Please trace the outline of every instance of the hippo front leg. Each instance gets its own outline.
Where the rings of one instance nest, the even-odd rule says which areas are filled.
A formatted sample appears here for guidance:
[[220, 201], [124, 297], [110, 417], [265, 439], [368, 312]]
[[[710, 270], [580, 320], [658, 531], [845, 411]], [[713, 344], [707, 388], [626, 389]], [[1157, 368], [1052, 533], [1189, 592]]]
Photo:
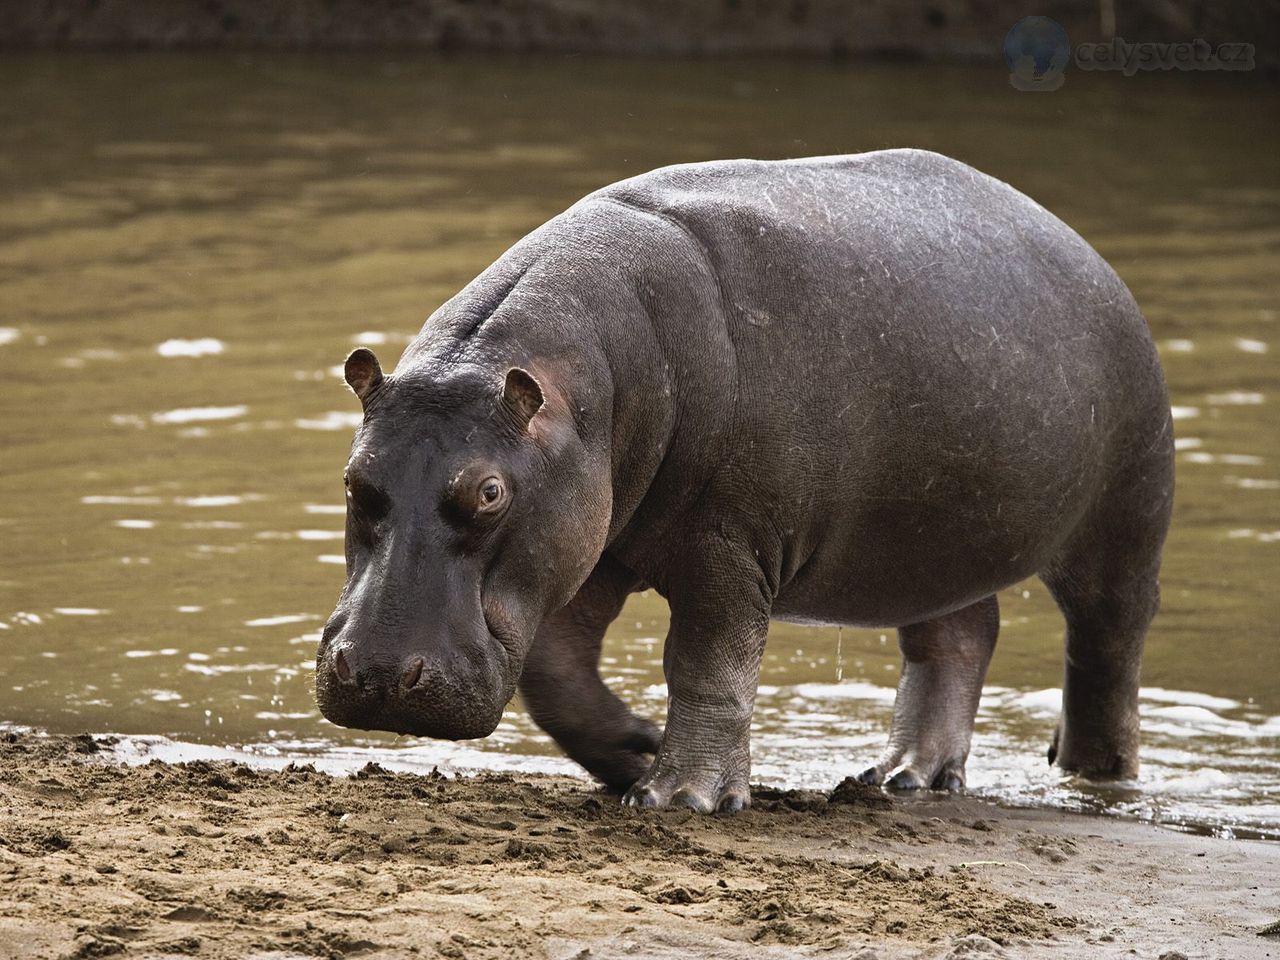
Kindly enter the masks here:
[[612, 790], [625, 791], [644, 773], [658, 747], [659, 731], [653, 723], [637, 716], [604, 684], [597, 670], [604, 632], [621, 610], [627, 596], [642, 585], [635, 576], [606, 555], [569, 604], [546, 619], [538, 629], [518, 686], [531, 718], [556, 741], [566, 754]]
[[708, 576], [688, 578], [671, 593], [671, 625], [663, 654], [668, 688], [668, 717], [662, 741], [651, 768], [626, 794], [625, 803], [639, 807], [686, 806], [701, 812], [734, 812], [749, 805], [749, 740], [751, 719], [769, 618], [767, 593], [759, 567], [748, 560], [738, 564], [721, 555], [708, 565]]

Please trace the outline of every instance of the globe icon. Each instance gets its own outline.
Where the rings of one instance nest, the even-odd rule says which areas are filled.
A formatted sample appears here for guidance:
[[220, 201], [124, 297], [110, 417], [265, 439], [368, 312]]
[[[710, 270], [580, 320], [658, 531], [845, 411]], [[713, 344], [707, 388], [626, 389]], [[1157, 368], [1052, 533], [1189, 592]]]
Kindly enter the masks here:
[[1011, 82], [1016, 88], [1024, 90], [1052, 90], [1062, 86], [1064, 71], [1070, 55], [1070, 44], [1065, 30], [1054, 20], [1041, 16], [1028, 16], [1016, 22], [1006, 35], [1003, 44], [1003, 53], [1011, 74]]

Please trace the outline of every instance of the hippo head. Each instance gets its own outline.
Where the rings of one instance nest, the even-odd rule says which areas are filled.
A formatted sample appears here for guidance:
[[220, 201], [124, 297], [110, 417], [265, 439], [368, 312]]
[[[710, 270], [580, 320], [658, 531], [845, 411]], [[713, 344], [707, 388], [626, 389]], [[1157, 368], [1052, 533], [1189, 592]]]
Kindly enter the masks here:
[[346, 585], [322, 635], [317, 656], [316, 696], [323, 715], [338, 725], [457, 740], [487, 736], [497, 725], [520, 675], [525, 655], [542, 618], [572, 598], [603, 550], [611, 506], [608, 466], [590, 454], [553, 374], [475, 364], [420, 364], [384, 377], [374, 354], [359, 348], [346, 360], [345, 379], [365, 405], [346, 471]]

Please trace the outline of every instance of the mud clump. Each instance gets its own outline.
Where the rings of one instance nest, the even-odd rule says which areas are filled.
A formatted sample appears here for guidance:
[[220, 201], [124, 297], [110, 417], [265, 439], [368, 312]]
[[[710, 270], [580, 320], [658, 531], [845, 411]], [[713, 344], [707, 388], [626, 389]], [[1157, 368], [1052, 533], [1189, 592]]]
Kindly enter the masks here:
[[891, 806], [891, 801], [879, 788], [865, 784], [852, 777], [845, 777], [829, 795], [828, 802], [832, 804], [842, 804], [863, 807], [869, 809], [885, 809]]

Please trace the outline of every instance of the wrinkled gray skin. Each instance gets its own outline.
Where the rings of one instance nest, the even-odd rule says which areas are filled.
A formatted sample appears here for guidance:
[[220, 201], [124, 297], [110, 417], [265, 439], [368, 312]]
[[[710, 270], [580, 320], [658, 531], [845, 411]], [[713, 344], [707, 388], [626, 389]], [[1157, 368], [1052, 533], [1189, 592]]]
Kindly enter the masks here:
[[[596, 191], [519, 242], [433, 316], [387, 378], [367, 349], [349, 358], [346, 376], [366, 406], [349, 465], [348, 581], [318, 650], [317, 695], [324, 714], [338, 724], [449, 738], [487, 736], [518, 686], [534, 719], [576, 760], [633, 804], [733, 810], [749, 803], [749, 723], [769, 619], [897, 628], [904, 664], [887, 749], [861, 779], [901, 787], [962, 788], [975, 711], [999, 624], [995, 591], [1035, 574], [1045, 582], [1067, 619], [1064, 705], [1048, 757], [1067, 770], [1098, 777], [1132, 777], [1138, 768], [1138, 675], [1145, 631], [1158, 603], [1157, 570], [1171, 506], [1173, 437], [1165, 385], [1145, 322], [1123, 282], [1077, 233], [1023, 195], [959, 162], [925, 151], [898, 150], [783, 162], [734, 161], [667, 167]], [[648, 585], [669, 600], [672, 619], [663, 657], [670, 698], [665, 732], [634, 715], [598, 677], [601, 637], [629, 594]]]

